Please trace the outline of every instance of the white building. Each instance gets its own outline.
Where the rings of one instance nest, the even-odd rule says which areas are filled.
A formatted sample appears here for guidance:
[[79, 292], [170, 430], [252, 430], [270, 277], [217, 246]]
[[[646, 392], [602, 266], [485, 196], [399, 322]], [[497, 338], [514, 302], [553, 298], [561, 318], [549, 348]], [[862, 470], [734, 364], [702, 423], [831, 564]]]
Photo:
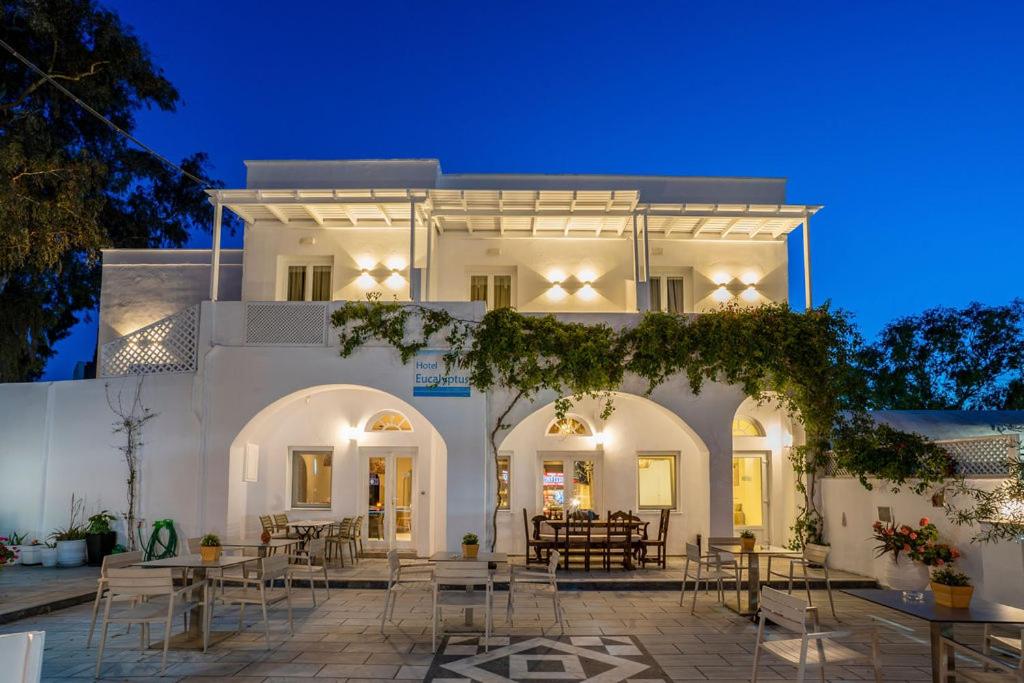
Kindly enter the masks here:
[[[785, 179], [627, 176], [444, 174], [435, 160], [248, 162], [247, 188], [210, 192], [217, 216], [213, 250], [110, 250], [103, 253], [99, 380], [0, 386], [3, 470], [10, 489], [0, 503], [0, 518], [39, 534], [65, 521], [70, 493], [86, 494], [90, 507], [123, 509], [125, 472], [105, 395], [144, 379], [144, 403], [159, 415], [146, 426], [142, 478], [142, 517], [174, 519], [188, 535], [206, 531], [254, 533], [259, 514], [286, 511], [294, 517], [362, 515], [370, 545], [407, 547], [422, 555], [457, 545], [464, 531], [489, 536], [489, 514], [497, 494], [486, 435], [505, 396], [437, 395], [389, 347], [374, 346], [342, 359], [327, 319], [340, 302], [378, 292], [386, 299], [430, 301], [471, 318], [496, 305], [624, 325], [649, 308], [697, 314], [729, 300], [751, 305], [789, 300], [787, 239], [821, 207], [787, 203]], [[508, 510], [500, 513], [498, 547], [515, 553], [524, 551], [522, 509], [532, 514], [572, 499], [598, 511], [633, 510], [656, 521], [660, 507], [671, 507], [670, 552], [681, 553], [684, 540], [752, 527], [762, 539], [784, 543], [796, 500], [786, 451], [800, 436], [797, 426], [774, 410], [753, 405], [738, 388], [712, 383], [697, 397], [678, 379], [643, 397], [643, 386], [627, 384], [607, 422], [588, 401], [576, 406], [568, 424], [553, 424], [552, 395], [520, 410], [501, 448], [509, 482]], [[219, 249], [222, 211], [236, 212], [245, 222], [243, 250]], [[809, 249], [804, 243], [804, 272], [809, 286]]]

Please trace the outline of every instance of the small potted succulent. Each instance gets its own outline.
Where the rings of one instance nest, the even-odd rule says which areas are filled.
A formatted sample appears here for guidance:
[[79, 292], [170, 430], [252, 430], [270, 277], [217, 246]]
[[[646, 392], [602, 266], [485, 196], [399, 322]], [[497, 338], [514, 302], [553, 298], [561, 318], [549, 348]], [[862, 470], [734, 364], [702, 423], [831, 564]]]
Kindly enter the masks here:
[[58, 553], [55, 542], [46, 542], [39, 551], [41, 563], [43, 567], [56, 567], [58, 562]]
[[89, 566], [101, 566], [104, 557], [111, 554], [117, 540], [117, 534], [110, 524], [117, 518], [106, 510], [102, 510], [88, 518], [88, 523], [86, 531], [86, 547]]
[[968, 575], [951, 567], [942, 567], [932, 572], [930, 583], [936, 605], [954, 608], [964, 609], [969, 606], [974, 590]]
[[215, 562], [219, 560], [222, 550], [220, 539], [216, 534], [208, 533], [201, 538], [200, 543], [200, 553], [203, 562]]
[[473, 533], [466, 533], [462, 538], [462, 546], [463, 556], [468, 559], [474, 559], [477, 557], [479, 549], [479, 540], [477, 535]]
[[752, 530], [747, 529], [740, 532], [740, 543], [743, 550], [747, 552], [753, 551], [756, 543], [756, 537]]

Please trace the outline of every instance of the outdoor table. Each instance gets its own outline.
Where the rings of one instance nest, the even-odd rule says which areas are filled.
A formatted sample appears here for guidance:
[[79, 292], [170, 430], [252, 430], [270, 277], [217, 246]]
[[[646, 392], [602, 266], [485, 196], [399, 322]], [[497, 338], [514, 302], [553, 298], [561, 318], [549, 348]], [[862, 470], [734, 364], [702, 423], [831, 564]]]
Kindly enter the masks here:
[[258, 557], [265, 557], [271, 553], [271, 550], [275, 551], [282, 548], [286, 549], [290, 547], [301, 543], [301, 539], [272, 539], [267, 543], [263, 543], [257, 538], [253, 539], [236, 539], [222, 540], [221, 547], [242, 548], [256, 548], [259, 553]]
[[[758, 609], [761, 583], [760, 576], [760, 560], [761, 556], [770, 557], [793, 557], [800, 554], [786, 547], [757, 544], [750, 550], [746, 550], [739, 544], [713, 544], [709, 546], [710, 550], [745, 557], [748, 576], [747, 581], [747, 609], [743, 610], [741, 605], [737, 605], [736, 612], [743, 616], [756, 616]], [[736, 581], [740, 582], [740, 569], [742, 562], [737, 564], [737, 574]], [[732, 608], [728, 601], [724, 601], [727, 607]]]
[[[937, 683], [943, 682], [943, 667], [940, 658], [940, 641], [944, 635], [952, 639], [954, 624], [1024, 624], [1024, 610], [1010, 606], [973, 598], [968, 608], [952, 608], [936, 605], [932, 591], [925, 591], [923, 600], [909, 600], [904, 597], [905, 591], [878, 589], [844, 589], [843, 593], [862, 599], [929, 622], [932, 672], [932, 682]], [[951, 649], [948, 656], [948, 665], [951, 671], [955, 671], [955, 657]], [[951, 675], [947, 680], [954, 681], [956, 676]]]
[[307, 541], [311, 538], [319, 538], [325, 528], [338, 523], [333, 520], [299, 520], [297, 521], [288, 522], [287, 527], [293, 528], [303, 541]]
[[[177, 649], [203, 649], [203, 631], [208, 601], [208, 593], [209, 583], [207, 574], [208, 570], [221, 570], [243, 564], [254, 558], [222, 555], [218, 560], [209, 562], [203, 561], [201, 555], [195, 555], [185, 555], [137, 563], [133, 566], [148, 568], [167, 568], [188, 570], [191, 575], [191, 583], [204, 582], [202, 603], [192, 608], [189, 618], [189, 626], [186, 632], [173, 636], [169, 647]], [[230, 636], [232, 632], [210, 632], [208, 641], [211, 645]]]
[[[507, 563], [508, 559], [506, 553], [478, 552], [477, 557], [471, 558], [466, 557], [460, 552], [454, 552], [442, 551], [433, 554], [429, 557], [429, 561], [434, 563], [447, 562], [459, 563], [460, 562], [487, 562], [490, 569], [496, 569], [499, 563]], [[466, 608], [464, 622], [466, 627], [472, 628], [474, 620], [474, 612], [473, 608]], [[473, 587], [466, 587], [467, 592], [471, 591]]]
[[[622, 526], [627, 524], [634, 529], [638, 530], [637, 540], [647, 539], [647, 532], [650, 522], [641, 520], [622, 520], [611, 522], [604, 520], [592, 520], [590, 523], [592, 529], [604, 530], [607, 534], [607, 529], [611, 526]], [[570, 522], [564, 520], [544, 520], [544, 523], [551, 527], [555, 532], [555, 546], [558, 546], [560, 533]], [[632, 559], [632, 548], [625, 555], [623, 561], [623, 567], [628, 570], [633, 568]], [[568, 568], [568, 554], [566, 554], [566, 568]]]

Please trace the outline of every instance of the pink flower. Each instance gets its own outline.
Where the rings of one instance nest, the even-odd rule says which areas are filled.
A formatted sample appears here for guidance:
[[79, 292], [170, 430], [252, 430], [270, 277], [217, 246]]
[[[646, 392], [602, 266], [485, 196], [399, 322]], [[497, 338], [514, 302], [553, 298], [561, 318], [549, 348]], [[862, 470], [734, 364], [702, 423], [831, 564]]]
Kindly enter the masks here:
[[919, 525], [923, 527], [923, 526], [927, 526], [930, 522], [929, 518], [927, 517], [922, 517], [919, 522]]
[[908, 544], [904, 544], [903, 549], [904, 552], [910, 552], [911, 550], [911, 546]]
[[916, 540], [918, 536], [916, 533], [912, 532], [909, 534], [909, 538], [912, 540]]

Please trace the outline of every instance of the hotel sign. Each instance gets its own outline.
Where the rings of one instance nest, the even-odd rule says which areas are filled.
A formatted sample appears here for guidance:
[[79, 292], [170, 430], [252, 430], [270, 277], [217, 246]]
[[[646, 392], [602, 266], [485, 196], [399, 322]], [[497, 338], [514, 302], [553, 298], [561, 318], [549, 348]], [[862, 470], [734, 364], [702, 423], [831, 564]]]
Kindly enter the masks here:
[[468, 375], [463, 374], [456, 368], [450, 373], [446, 372], [444, 359], [445, 349], [425, 349], [418, 352], [413, 361], [414, 382], [413, 387], [413, 397], [471, 397], [471, 390]]

